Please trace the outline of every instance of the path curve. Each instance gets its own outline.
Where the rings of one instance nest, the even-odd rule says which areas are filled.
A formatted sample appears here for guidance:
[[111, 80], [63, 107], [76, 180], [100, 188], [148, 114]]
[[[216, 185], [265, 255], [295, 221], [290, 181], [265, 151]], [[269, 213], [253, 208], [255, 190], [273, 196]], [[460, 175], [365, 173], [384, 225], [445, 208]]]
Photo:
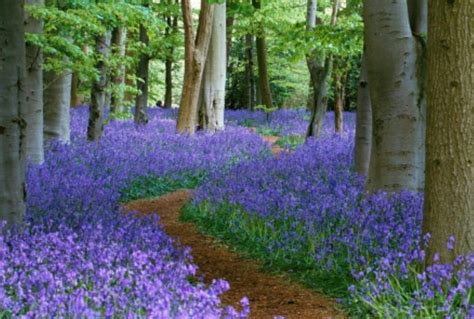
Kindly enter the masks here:
[[251, 314], [250, 318], [272, 318], [278, 315], [296, 319], [345, 318], [343, 312], [337, 309], [336, 303], [328, 298], [290, 281], [282, 275], [274, 275], [262, 271], [259, 263], [253, 260], [243, 258], [221, 243], [210, 237], [200, 233], [194, 224], [180, 222], [180, 210], [191, 197], [191, 190], [179, 190], [158, 198], [139, 200], [128, 203], [124, 208], [128, 211], [137, 211], [143, 214], [158, 213], [165, 231], [172, 237], [176, 239], [179, 245], [191, 247], [192, 251], [193, 261], [199, 268], [198, 274], [204, 277], [204, 282], [209, 283], [215, 278], [223, 278], [229, 282], [231, 289], [223, 295], [221, 299], [225, 304], [233, 306], [238, 309], [240, 300], [244, 295], [250, 299]]

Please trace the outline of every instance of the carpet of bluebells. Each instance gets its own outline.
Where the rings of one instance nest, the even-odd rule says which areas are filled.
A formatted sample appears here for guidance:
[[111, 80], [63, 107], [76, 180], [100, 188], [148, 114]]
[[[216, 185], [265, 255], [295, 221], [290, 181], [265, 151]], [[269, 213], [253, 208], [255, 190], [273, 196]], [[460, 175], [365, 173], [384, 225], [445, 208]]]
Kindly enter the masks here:
[[178, 179], [224, 169], [241, 160], [268, 156], [268, 149], [258, 136], [243, 128], [231, 128], [215, 136], [200, 134], [192, 138], [176, 135], [174, 121], [166, 119], [159, 110], [150, 112], [151, 119], [146, 127], [136, 127], [131, 121], [112, 121], [107, 126], [101, 142], [92, 143], [86, 142], [87, 108], [74, 111], [72, 125], [72, 141], [70, 145], [50, 144], [44, 165], [29, 167], [27, 174], [27, 225], [21, 233], [0, 236], [0, 318], [82, 317], [129, 318], [147, 317], [154, 318], [232, 318], [245, 317], [249, 310], [248, 301], [243, 297], [243, 309], [239, 314], [235, 309], [221, 305], [219, 295], [229, 288], [225, 280], [217, 280], [208, 287], [195, 277], [196, 269], [189, 250], [176, 246], [158, 224], [158, 217], [138, 218], [120, 210], [120, 191], [137, 178], [150, 175]]
[[[289, 154], [282, 154], [277, 157], [242, 162], [227, 172], [214, 172], [196, 192], [193, 205], [187, 209], [187, 216], [213, 234], [234, 243], [253, 255], [262, 258], [275, 268], [297, 274], [299, 278], [315, 287], [331, 286], [324, 290], [343, 296], [342, 301], [355, 316], [398, 317], [419, 317], [474, 318], [474, 256], [461, 256], [451, 265], [435, 263], [424, 271], [425, 258], [421, 243], [422, 195], [405, 192], [394, 194], [379, 193], [369, 195], [364, 192], [364, 180], [352, 171], [355, 118], [353, 114], [345, 114], [345, 132], [341, 135], [333, 135], [333, 115], [328, 113], [322, 138], [309, 141]], [[261, 123], [285, 134], [302, 134], [307, 126], [302, 112], [281, 111], [273, 115], [277, 118], [270, 124], [263, 114], [252, 114], [247, 118], [244, 112], [230, 114], [231, 121], [239, 123]], [[284, 129], [285, 118], [291, 123], [288, 130]], [[453, 237], [448, 245], [452, 246], [456, 243]], [[429, 238], [425, 238], [424, 245], [429, 244]]]
[[[345, 114], [345, 133], [338, 136], [332, 133], [333, 115], [328, 113], [322, 137], [299, 146], [294, 151], [273, 157], [260, 137], [243, 126], [256, 128], [258, 133], [300, 138], [306, 129], [308, 116], [304, 111], [281, 110], [273, 113], [234, 111], [226, 113], [227, 131], [213, 135], [200, 133], [193, 137], [174, 135], [176, 110], [151, 110], [149, 125], [139, 128], [129, 121], [112, 121], [107, 124], [103, 139], [95, 143], [86, 142], [87, 109], [78, 109], [73, 115], [71, 145], [50, 144], [45, 165], [29, 167], [27, 174], [27, 225], [21, 233], [0, 236], [0, 318], [18, 317], [193, 318], [244, 318], [250, 311], [247, 298], [243, 298], [241, 311], [221, 305], [219, 295], [229, 288], [227, 282], [218, 279], [208, 287], [197, 277], [190, 250], [175, 245], [158, 224], [159, 217], [137, 217], [120, 209], [124, 189], [165, 177], [171, 181], [199, 180], [201, 184], [183, 215], [205, 230], [264, 260], [271, 267], [290, 273], [311, 286], [339, 296], [349, 313], [357, 317], [419, 317], [474, 318], [474, 255], [460, 257], [451, 265], [435, 263], [424, 271], [425, 257], [421, 246], [422, 195], [407, 192], [366, 194], [363, 189], [364, 179], [352, 171], [355, 118], [353, 114]], [[447, 245], [456, 245], [454, 237]]]

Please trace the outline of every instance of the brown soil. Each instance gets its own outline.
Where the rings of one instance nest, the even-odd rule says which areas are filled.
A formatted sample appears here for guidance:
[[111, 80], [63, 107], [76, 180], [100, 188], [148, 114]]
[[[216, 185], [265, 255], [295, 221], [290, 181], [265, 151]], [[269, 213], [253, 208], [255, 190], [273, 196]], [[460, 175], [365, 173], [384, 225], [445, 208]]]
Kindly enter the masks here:
[[223, 303], [239, 308], [239, 301], [244, 296], [249, 297], [251, 310], [251, 318], [272, 318], [279, 315], [289, 318], [315, 318], [346, 318], [333, 301], [327, 298], [290, 281], [282, 275], [274, 275], [262, 271], [259, 262], [243, 258], [222, 244], [209, 237], [200, 233], [192, 223], [183, 223], [179, 220], [180, 210], [190, 197], [192, 192], [185, 190], [180, 190], [156, 199], [135, 201], [126, 205], [125, 209], [129, 211], [133, 210], [146, 214], [158, 212], [165, 231], [182, 245], [191, 247], [194, 262], [199, 268], [199, 275], [204, 277], [206, 283], [210, 283], [215, 278], [224, 278], [230, 283], [231, 289], [222, 296]]

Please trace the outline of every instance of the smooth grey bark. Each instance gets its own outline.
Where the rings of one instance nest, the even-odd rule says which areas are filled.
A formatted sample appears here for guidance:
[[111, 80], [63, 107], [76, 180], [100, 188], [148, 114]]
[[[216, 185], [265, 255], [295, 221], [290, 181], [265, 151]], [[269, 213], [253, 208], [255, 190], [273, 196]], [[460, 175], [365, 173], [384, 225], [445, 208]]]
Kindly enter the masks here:
[[[25, 135], [25, 141], [22, 145], [24, 154], [26, 159], [34, 163], [39, 164], [44, 162], [43, 117], [43, 72], [42, 68], [43, 58], [43, 53], [41, 48], [30, 43], [26, 43], [26, 72], [25, 85], [26, 101], [25, 112], [23, 116], [27, 123]], [[43, 21], [35, 19], [27, 12], [25, 12], [25, 32], [36, 34], [41, 34], [43, 31]], [[44, 0], [27, 0], [25, 4], [29, 5], [44, 6]]]
[[25, 210], [24, 161], [21, 151], [24, 135], [25, 121], [22, 116], [26, 102], [24, 90], [25, 70], [25, 42], [23, 1], [17, 0], [5, 0], [0, 2], [0, 41], [1, 45], [0, 54], [0, 171], [0, 222], [6, 222], [6, 228], [2, 228], [2, 232], [14, 226], [21, 226]]
[[[135, 123], [140, 124], [146, 124], [148, 121], [147, 113], [148, 95], [148, 89], [149, 67], [149, 57], [147, 53], [141, 53], [139, 61], [137, 68], [137, 88], [139, 92], [136, 97], [135, 104], [135, 108], [134, 119]], [[147, 47], [149, 42], [147, 31], [143, 24], [141, 24], [140, 29], [139, 38], [142, 43]]]
[[106, 62], [109, 54], [110, 38], [107, 33], [101, 35], [97, 35], [95, 41], [96, 51], [98, 54], [98, 59], [95, 66], [97, 70], [99, 77], [93, 81], [91, 91], [91, 101], [89, 111], [89, 120], [88, 124], [87, 137], [89, 141], [95, 141], [100, 139], [103, 133], [104, 127], [106, 104], [106, 91], [108, 83], [107, 72], [107, 64]]
[[216, 132], [224, 129], [225, 88], [226, 84], [227, 55], [226, 54], [226, 4], [215, 4], [212, 27], [212, 33], [208, 51], [208, 56], [204, 71], [201, 89], [201, 104], [200, 109], [202, 118], [201, 121], [202, 128], [210, 132]]
[[367, 176], [369, 167], [372, 139], [372, 116], [371, 103], [369, 89], [369, 85], [367, 77], [367, 68], [365, 54], [364, 52], [362, 59], [359, 83], [358, 88], [356, 121], [355, 150], [354, 158], [355, 162], [355, 169], [358, 174], [361, 175]]
[[71, 93], [72, 73], [69, 71], [59, 74], [53, 71], [43, 72], [43, 79], [44, 89], [43, 93], [44, 105], [44, 140], [56, 139], [64, 143], [70, 143], [70, 111]]
[[[112, 80], [115, 86], [115, 88], [112, 94], [110, 102], [110, 109], [112, 113], [120, 113], [124, 111], [124, 101], [125, 79], [125, 64], [120, 64], [115, 72], [114, 76]], [[113, 53], [121, 58], [125, 58], [126, 51], [127, 27], [116, 27], [112, 32], [112, 36], [111, 41]]]
[[[332, 56], [323, 57], [320, 53], [314, 51], [306, 57], [311, 83], [313, 87], [312, 94], [312, 99], [311, 116], [307, 131], [307, 137], [317, 137], [321, 134], [324, 118], [327, 110], [328, 80], [330, 73], [330, 69], [332, 62]], [[317, 0], [308, 0], [307, 5], [307, 30], [309, 31], [314, 30], [318, 22], [316, 17], [317, 9]], [[335, 18], [330, 19], [335, 23]]]
[[246, 79], [245, 88], [246, 92], [244, 92], [245, 100], [245, 104], [243, 104], [253, 111], [255, 109], [256, 97], [256, 88], [254, 71], [254, 67], [253, 46], [254, 40], [253, 35], [249, 33], [245, 37], [245, 45], [246, 49], [245, 50], [246, 56], [245, 73]]
[[[165, 64], [165, 88], [164, 107], [171, 107], [173, 103], [173, 71], [174, 55], [175, 49], [172, 47], [166, 59]], [[170, 16], [166, 17], [167, 27], [165, 31], [165, 37], [169, 37], [178, 31], [178, 16]], [[179, 5], [179, 0], [176, 0], [176, 4]], [[168, 2], [171, 4], [171, 1]]]
[[372, 147], [368, 181], [366, 186], [369, 191], [383, 190], [388, 191], [397, 191], [403, 189], [415, 191], [422, 189], [424, 172], [423, 161], [424, 146], [423, 131], [424, 120], [422, 80], [419, 68], [422, 62], [421, 48], [411, 29], [406, 1], [376, 0], [364, 0], [365, 39], [367, 56], [368, 79], [370, 84], [370, 95], [372, 104], [373, 126]]
[[181, 1], [185, 34], [185, 67], [183, 88], [176, 128], [178, 133], [183, 133], [194, 134], [198, 123], [199, 100], [202, 80], [205, 64], [208, 52], [211, 35], [214, 10], [214, 5], [209, 3], [205, 0], [201, 0], [201, 10], [199, 16], [199, 21], [197, 30], [195, 35], [193, 28], [193, 23], [191, 7], [189, 0], [183, 0]]
[[[425, 204], [423, 218], [423, 233], [430, 233], [431, 237], [427, 250], [427, 263], [433, 263], [434, 254], [439, 253], [441, 263], [450, 262], [460, 255], [472, 254], [474, 250], [474, 84], [474, 52], [473, 48], [474, 38], [474, 3], [470, 1], [452, 1], [430, 0], [429, 7], [428, 51], [428, 79], [427, 92], [428, 104], [426, 161], [427, 167], [426, 173]], [[447, 244], [450, 236], [455, 236], [454, 249], [448, 249]]]

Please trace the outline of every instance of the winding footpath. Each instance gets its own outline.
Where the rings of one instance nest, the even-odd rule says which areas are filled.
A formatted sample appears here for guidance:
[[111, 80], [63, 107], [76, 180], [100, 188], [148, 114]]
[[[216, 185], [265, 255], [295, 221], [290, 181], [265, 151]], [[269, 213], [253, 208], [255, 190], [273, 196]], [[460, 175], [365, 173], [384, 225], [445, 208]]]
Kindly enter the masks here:
[[[240, 308], [239, 300], [244, 296], [249, 297], [251, 310], [250, 318], [273, 318], [277, 316], [283, 316], [287, 318], [304, 319], [309, 318], [313, 319], [346, 318], [335, 302], [328, 298], [291, 281], [283, 275], [271, 274], [262, 270], [261, 264], [254, 260], [244, 258], [213, 238], [200, 233], [195, 225], [191, 223], [184, 223], [180, 221], [180, 211], [190, 198], [193, 193], [189, 190], [179, 190], [172, 193], [153, 199], [146, 199], [129, 202], [124, 208], [128, 211], [137, 211], [142, 214], [152, 214], [156, 212], [160, 215], [160, 222], [168, 234], [177, 240], [178, 245], [192, 248], [193, 262], [199, 267], [198, 276], [202, 276], [207, 284], [211, 283], [213, 279], [221, 278], [227, 280], [231, 287], [229, 291], [222, 295], [221, 301], [225, 304]], [[282, 150], [273, 146], [272, 151], [275, 155]]]

